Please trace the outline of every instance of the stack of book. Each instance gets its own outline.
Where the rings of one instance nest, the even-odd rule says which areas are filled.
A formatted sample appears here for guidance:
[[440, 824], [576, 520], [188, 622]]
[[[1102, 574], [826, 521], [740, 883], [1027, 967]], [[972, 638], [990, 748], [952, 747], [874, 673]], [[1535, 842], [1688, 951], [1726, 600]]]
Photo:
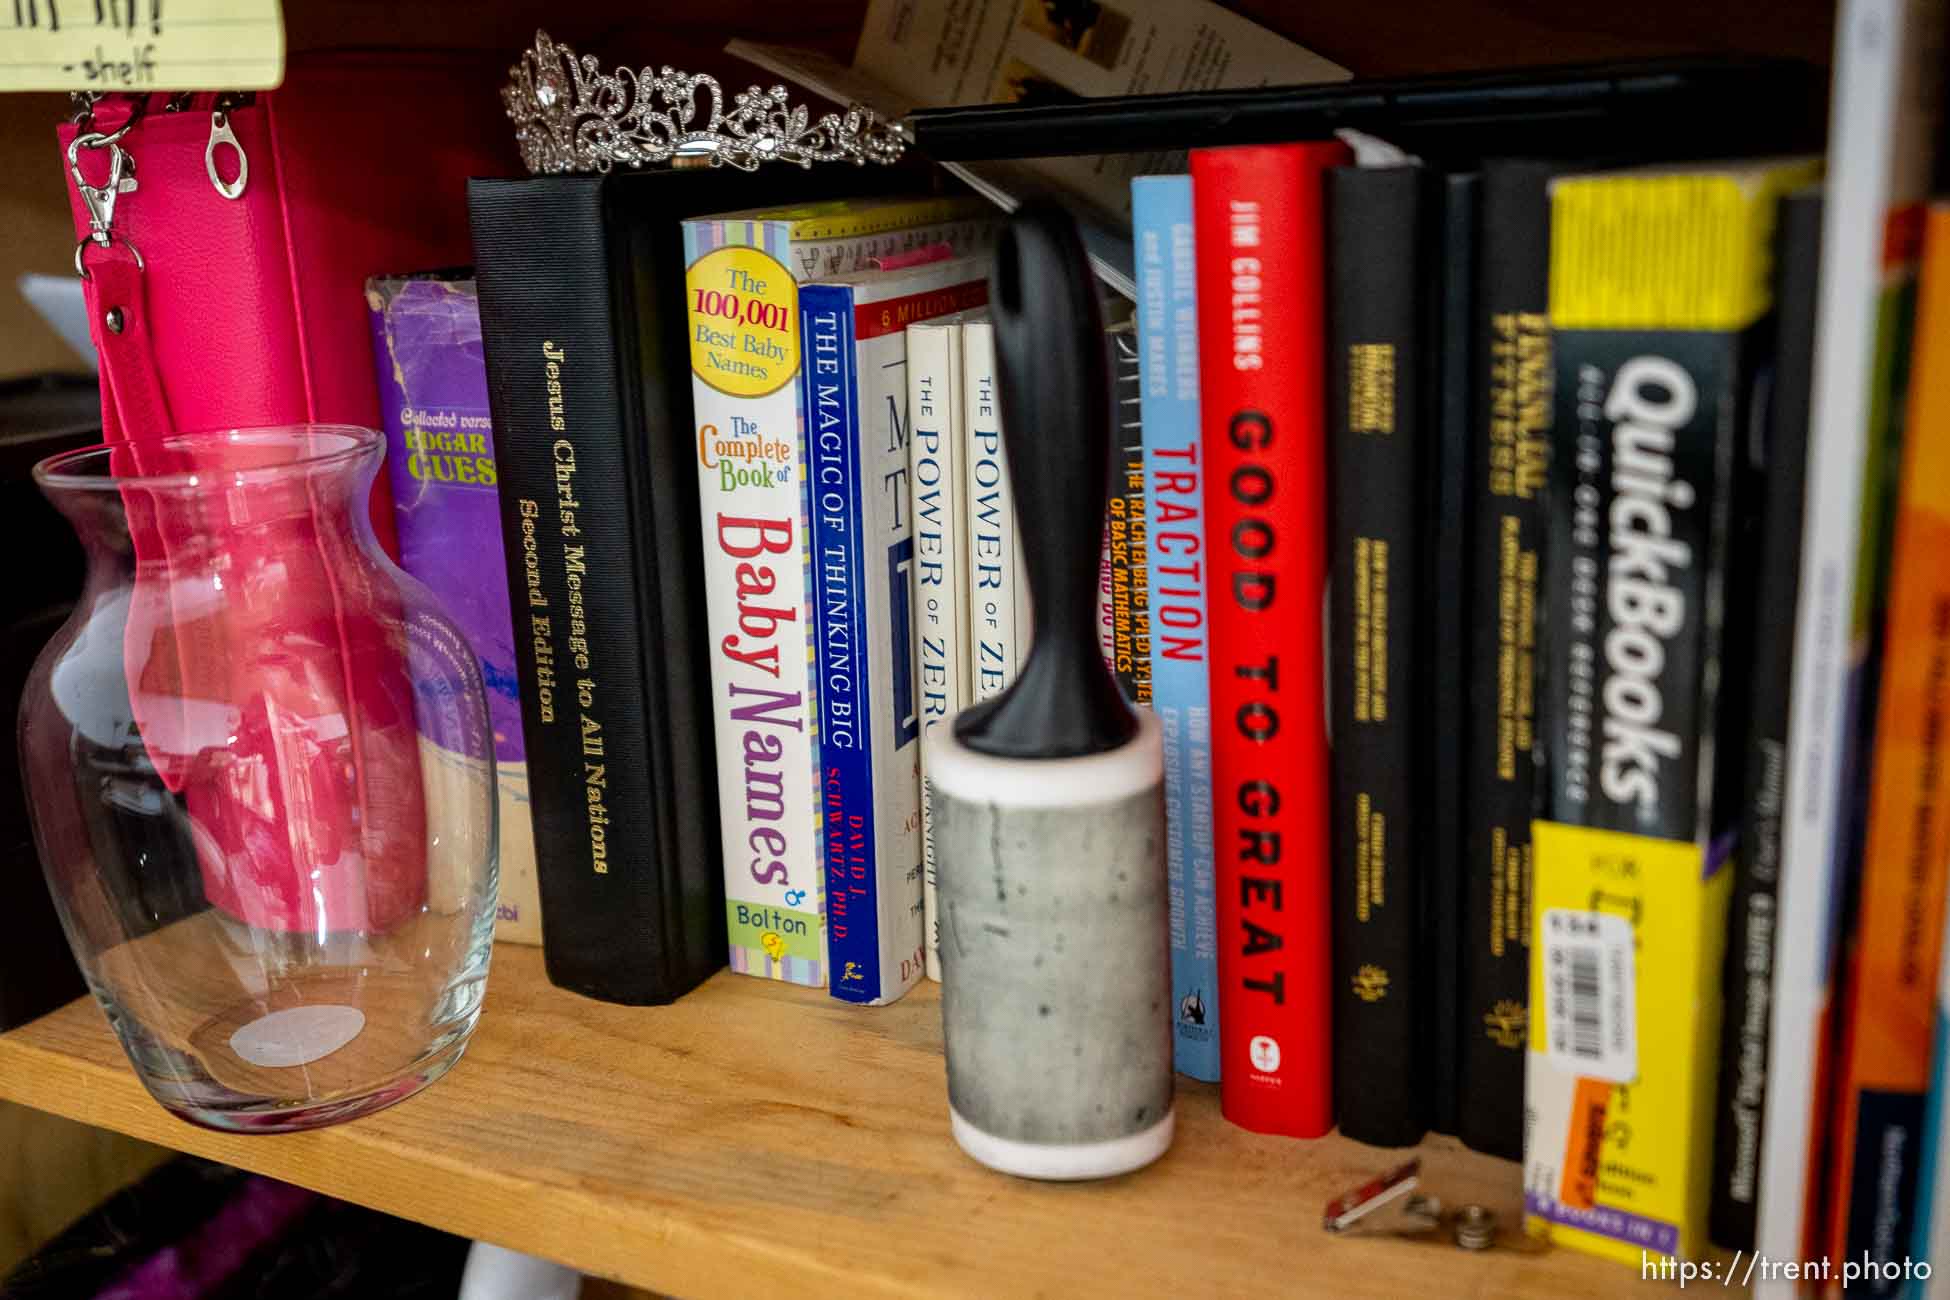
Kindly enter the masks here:
[[[1723, 1246], [1895, 1266], [1927, 1250], [1936, 1127], [1949, 1088], [1940, 1026], [1950, 770], [1939, 752], [1950, 702], [1949, 411], [1928, 374], [1950, 364], [1950, 205], [1926, 208], [1941, 0], [1848, 0], [1839, 23], [1829, 171], [1816, 157], [1661, 156], [1661, 143], [1510, 158], [1489, 145], [1425, 160], [1324, 139], [1192, 149], [1183, 171], [1131, 181], [1133, 317], [1106, 332], [1121, 422], [1106, 498], [1099, 618], [1105, 655], [1131, 699], [1163, 724], [1177, 1068], [1220, 1087], [1226, 1116], [1257, 1131], [1412, 1146], [1433, 1130], [1522, 1163], [1532, 1231], [1627, 1261]], [[471, 190], [493, 451], [468, 441], [479, 417], [405, 391], [407, 487], [498, 485], [499, 516], [469, 525], [505, 555], [512, 618], [480, 647], [519, 695], [544, 942], [556, 981], [616, 1001], [667, 1002], [722, 966], [882, 1005], [941, 971], [920, 735], [1008, 686], [1032, 643], [1004, 445], [985, 296], [995, 212], [912, 173], [868, 176], [648, 175], [476, 182]]]

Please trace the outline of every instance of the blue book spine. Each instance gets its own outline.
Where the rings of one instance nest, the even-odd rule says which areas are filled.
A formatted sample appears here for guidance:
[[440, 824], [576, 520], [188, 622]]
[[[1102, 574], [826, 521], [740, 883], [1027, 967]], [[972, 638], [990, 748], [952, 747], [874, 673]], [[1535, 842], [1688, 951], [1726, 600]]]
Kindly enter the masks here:
[[814, 619], [820, 724], [818, 797], [823, 819], [830, 991], [835, 998], [864, 1004], [883, 1001], [879, 912], [870, 665], [867, 657], [869, 617], [864, 559], [861, 419], [852, 291], [849, 287], [806, 285], [799, 290], [805, 352], [801, 375], [810, 467], [810, 525], [814, 580]]
[[1136, 178], [1132, 190], [1137, 272], [1142, 434], [1150, 560], [1150, 645], [1154, 710], [1163, 730], [1175, 1067], [1190, 1077], [1214, 1083], [1220, 1078], [1216, 908], [1203, 506], [1191, 180], [1187, 175]]

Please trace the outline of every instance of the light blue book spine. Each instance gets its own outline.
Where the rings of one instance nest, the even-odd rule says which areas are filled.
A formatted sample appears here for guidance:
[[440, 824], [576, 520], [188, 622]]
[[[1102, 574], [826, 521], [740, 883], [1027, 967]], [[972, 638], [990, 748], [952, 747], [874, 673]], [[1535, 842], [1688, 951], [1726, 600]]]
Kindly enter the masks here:
[[1219, 1080], [1217, 936], [1213, 827], [1202, 455], [1200, 436], [1191, 181], [1187, 175], [1135, 178], [1132, 187], [1138, 297], [1142, 431], [1150, 560], [1150, 633], [1153, 703], [1163, 730], [1175, 1061], [1177, 1071], [1209, 1083]]

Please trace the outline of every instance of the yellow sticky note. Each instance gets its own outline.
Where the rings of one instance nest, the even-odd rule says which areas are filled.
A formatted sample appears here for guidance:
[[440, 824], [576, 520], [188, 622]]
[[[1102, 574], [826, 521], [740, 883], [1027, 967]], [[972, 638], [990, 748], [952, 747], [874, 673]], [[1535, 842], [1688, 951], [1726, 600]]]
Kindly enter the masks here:
[[260, 90], [278, 86], [283, 74], [285, 39], [279, 0], [16, 0], [10, 12], [0, 7], [0, 91], [71, 90], [110, 92]]

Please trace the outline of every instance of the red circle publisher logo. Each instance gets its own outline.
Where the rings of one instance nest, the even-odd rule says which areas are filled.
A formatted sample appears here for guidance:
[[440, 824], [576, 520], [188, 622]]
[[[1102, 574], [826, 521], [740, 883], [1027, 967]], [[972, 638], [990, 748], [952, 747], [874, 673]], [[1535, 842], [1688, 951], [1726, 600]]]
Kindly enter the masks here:
[[1265, 1035], [1258, 1035], [1251, 1039], [1249, 1045], [1249, 1056], [1254, 1069], [1263, 1073], [1278, 1073], [1281, 1061], [1281, 1049], [1276, 1039]]

